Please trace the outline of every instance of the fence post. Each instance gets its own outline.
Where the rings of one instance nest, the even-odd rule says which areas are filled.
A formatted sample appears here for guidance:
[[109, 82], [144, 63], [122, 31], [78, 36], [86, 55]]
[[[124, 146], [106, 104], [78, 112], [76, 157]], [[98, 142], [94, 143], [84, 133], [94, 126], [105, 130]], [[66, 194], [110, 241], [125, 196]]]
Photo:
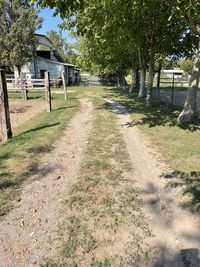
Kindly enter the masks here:
[[66, 73], [62, 73], [62, 78], [64, 93], [64, 99], [67, 100], [67, 92], [66, 81], [65, 77], [66, 79], [65, 74]]
[[173, 78], [172, 85], [172, 89], [171, 102], [173, 106], [174, 100], [174, 74], [173, 72]]
[[159, 62], [158, 70], [157, 85], [157, 97], [159, 101], [160, 99], [160, 86], [161, 78], [162, 64], [163, 63]]
[[157, 98], [159, 102], [160, 99], [160, 75], [158, 72], [157, 83]]
[[12, 132], [11, 125], [9, 108], [8, 95], [7, 86], [6, 82], [5, 71], [4, 70], [0, 70], [0, 112], [1, 128], [2, 142], [5, 143], [8, 139], [12, 138]]
[[47, 112], [51, 112], [52, 108], [51, 101], [51, 96], [50, 81], [49, 72], [45, 72], [45, 93], [47, 101]]

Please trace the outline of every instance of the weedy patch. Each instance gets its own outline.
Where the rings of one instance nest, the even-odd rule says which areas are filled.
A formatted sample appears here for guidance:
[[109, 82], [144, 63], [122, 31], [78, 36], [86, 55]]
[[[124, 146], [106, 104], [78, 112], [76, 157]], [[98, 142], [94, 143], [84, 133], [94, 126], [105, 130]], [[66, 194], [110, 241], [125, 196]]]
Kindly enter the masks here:
[[90, 266], [94, 267], [127, 266], [137, 266], [141, 261], [148, 258], [150, 254], [149, 248], [146, 244], [145, 239], [151, 236], [151, 234], [142, 211], [142, 202], [140, 198], [140, 192], [136, 187], [132, 173], [132, 168], [123, 138], [117, 126], [116, 116], [110, 110], [103, 100], [95, 98], [93, 101], [96, 108], [93, 118], [93, 127], [88, 141], [88, 145], [84, 160], [81, 165], [81, 169], [76, 182], [72, 187], [65, 203], [65, 213], [63, 225], [61, 225], [60, 236], [63, 240], [62, 259], [66, 266]]

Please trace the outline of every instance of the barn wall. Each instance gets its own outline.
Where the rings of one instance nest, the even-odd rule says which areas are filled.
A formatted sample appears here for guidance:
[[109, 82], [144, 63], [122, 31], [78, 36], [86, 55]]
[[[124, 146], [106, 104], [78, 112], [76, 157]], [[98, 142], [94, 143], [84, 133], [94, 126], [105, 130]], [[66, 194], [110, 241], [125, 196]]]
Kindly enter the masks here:
[[[34, 62], [26, 64], [22, 69], [22, 74], [23, 72], [26, 79], [37, 78], [41, 78], [41, 70], [46, 71], [48, 71], [50, 74], [50, 79], [56, 79], [61, 78], [63, 72], [64, 74], [65, 72], [66, 81], [66, 85], [73, 85], [75, 81], [75, 76], [74, 67], [72, 66], [68, 66], [58, 62], [53, 62], [46, 60], [42, 58], [38, 58]], [[18, 75], [18, 73], [16, 70], [15, 72], [15, 76], [17, 79]], [[36, 75], [35, 77], [35, 73], [36, 71]]]
[[[36, 60], [36, 75], [39, 79], [41, 77], [40, 72], [40, 70], [45, 70], [49, 72], [50, 74], [50, 78], [53, 79], [57, 79], [61, 77], [63, 72], [64, 72], [64, 65], [60, 64], [56, 62], [55, 63], [46, 61], [47, 60], [40, 59], [38, 60]], [[32, 70], [32, 65], [31, 68]]]
[[[24, 73], [26, 74], [26, 78], [29, 79], [35, 77], [35, 78], [41, 78], [41, 72], [39, 71], [43, 70], [48, 71], [50, 74], [50, 78], [52, 79], [56, 79], [60, 78], [63, 72], [65, 72], [65, 66], [56, 62], [55, 63], [46, 61], [45, 59], [39, 59], [35, 60], [35, 63], [34, 62], [26, 64], [22, 69], [22, 73]], [[18, 74], [16, 70], [15, 73], [15, 77], [18, 77]], [[35, 70], [36, 72], [36, 77], [35, 76]], [[33, 65], [35, 64], [35, 66]]]

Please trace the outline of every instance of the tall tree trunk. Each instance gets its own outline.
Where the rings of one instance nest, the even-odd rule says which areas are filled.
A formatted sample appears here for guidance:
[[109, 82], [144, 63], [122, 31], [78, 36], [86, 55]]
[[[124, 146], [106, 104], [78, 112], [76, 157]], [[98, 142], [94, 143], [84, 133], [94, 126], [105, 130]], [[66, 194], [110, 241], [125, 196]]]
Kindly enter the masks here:
[[198, 55], [194, 62], [193, 70], [189, 83], [189, 87], [187, 93], [185, 102], [184, 107], [178, 118], [178, 122], [180, 123], [189, 122], [191, 121], [193, 116], [195, 112], [196, 101], [199, 83], [200, 75], [200, 42], [199, 44], [199, 48]]
[[125, 75], [122, 75], [123, 88], [126, 89], [128, 85], [126, 80]]
[[141, 76], [140, 87], [139, 91], [138, 98], [144, 98], [145, 96], [145, 89], [146, 75], [146, 66], [142, 66], [144, 67], [141, 69]]
[[120, 88], [120, 76], [118, 74], [117, 79], [117, 87]]
[[151, 107], [152, 105], [152, 93], [153, 87], [154, 71], [154, 63], [155, 57], [153, 48], [152, 47], [150, 51], [149, 66], [149, 70], [148, 83], [147, 88], [146, 103], [146, 107]]
[[0, 70], [0, 114], [1, 126], [1, 130], [2, 142], [6, 142], [8, 139], [12, 138], [12, 134], [10, 118], [9, 106], [8, 97], [7, 86], [6, 82], [5, 71], [4, 70]]
[[145, 96], [145, 90], [146, 74], [146, 63], [144, 58], [141, 53], [140, 51], [139, 53], [139, 61], [141, 73], [140, 87], [139, 90], [138, 98], [144, 98]]
[[135, 85], [135, 79], [134, 70], [132, 70], [132, 78], [131, 85], [129, 91], [129, 93], [132, 93]]
[[140, 79], [139, 68], [136, 68], [135, 71], [135, 86], [136, 90], [139, 90], [140, 84]]
[[23, 77], [23, 73], [20, 73], [20, 82], [21, 88], [22, 98], [23, 100], [27, 100], [28, 99], [26, 87], [25, 89], [25, 83]]
[[120, 77], [120, 86], [123, 90], [125, 87], [125, 82], [124, 84], [125, 79], [123, 74], [121, 74]]

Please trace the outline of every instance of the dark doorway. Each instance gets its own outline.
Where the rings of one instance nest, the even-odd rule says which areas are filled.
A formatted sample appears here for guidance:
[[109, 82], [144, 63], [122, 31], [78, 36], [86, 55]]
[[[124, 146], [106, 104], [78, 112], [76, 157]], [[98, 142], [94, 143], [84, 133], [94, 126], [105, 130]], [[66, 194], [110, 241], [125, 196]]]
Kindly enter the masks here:
[[46, 70], [40, 70], [40, 75], [41, 79], [44, 79]]

